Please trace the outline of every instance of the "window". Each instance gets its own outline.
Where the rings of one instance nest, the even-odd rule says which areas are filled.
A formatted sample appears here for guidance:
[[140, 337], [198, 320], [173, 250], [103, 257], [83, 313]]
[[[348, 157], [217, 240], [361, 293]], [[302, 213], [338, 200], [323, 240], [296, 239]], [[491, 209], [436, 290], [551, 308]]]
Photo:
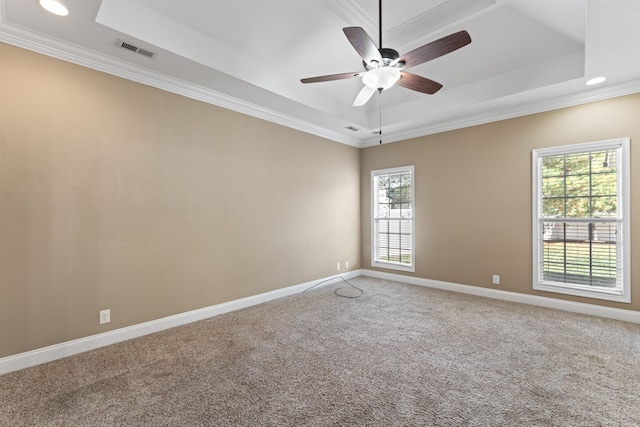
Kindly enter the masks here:
[[414, 202], [414, 187], [413, 182], [414, 166], [372, 171], [372, 266], [407, 271], [415, 271], [414, 262], [414, 221], [413, 216]]
[[532, 157], [533, 165], [533, 289], [630, 303], [630, 276], [629, 253], [630, 244], [629, 217], [630, 192], [629, 185], [629, 138], [535, 150]]

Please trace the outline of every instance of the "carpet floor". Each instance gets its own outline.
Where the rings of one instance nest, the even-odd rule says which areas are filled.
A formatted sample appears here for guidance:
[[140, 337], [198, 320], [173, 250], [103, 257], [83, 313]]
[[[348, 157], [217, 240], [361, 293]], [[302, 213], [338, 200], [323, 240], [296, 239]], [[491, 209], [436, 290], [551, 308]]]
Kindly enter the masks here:
[[599, 426], [640, 426], [640, 325], [363, 277], [349, 281], [364, 291], [358, 298], [343, 298], [334, 293], [357, 297], [359, 292], [343, 283], [334, 283], [296, 295], [23, 370], [0, 376], [0, 426]]

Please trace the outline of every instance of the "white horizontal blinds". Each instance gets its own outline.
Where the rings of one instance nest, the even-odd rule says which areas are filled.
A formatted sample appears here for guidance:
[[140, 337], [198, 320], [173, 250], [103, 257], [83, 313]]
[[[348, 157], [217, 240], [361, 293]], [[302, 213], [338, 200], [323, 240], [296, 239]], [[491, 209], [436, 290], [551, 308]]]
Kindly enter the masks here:
[[401, 265], [406, 266], [411, 266], [413, 261], [413, 178], [411, 169], [395, 171], [391, 173], [379, 173], [374, 175], [374, 232], [375, 246], [374, 261]]
[[546, 156], [541, 159], [541, 197], [538, 229], [542, 243], [540, 250], [539, 276], [543, 281], [582, 286], [622, 289], [622, 272], [621, 237], [622, 218], [618, 213], [618, 177], [617, 158], [619, 153], [616, 149], [602, 150]]
[[[621, 268], [621, 258], [618, 244], [616, 237], [621, 234], [616, 223], [600, 223], [596, 222], [580, 223], [544, 221], [542, 225], [544, 232], [541, 258], [542, 262], [540, 277], [545, 281], [611, 288], [621, 288], [621, 278], [618, 272]], [[594, 240], [587, 238], [591, 229], [594, 236]], [[610, 238], [614, 240], [605, 240]]]
[[390, 219], [380, 219], [376, 221], [377, 227], [378, 242], [377, 249], [377, 257], [378, 261], [389, 262], [410, 265], [411, 263], [412, 233], [412, 226], [411, 221]]

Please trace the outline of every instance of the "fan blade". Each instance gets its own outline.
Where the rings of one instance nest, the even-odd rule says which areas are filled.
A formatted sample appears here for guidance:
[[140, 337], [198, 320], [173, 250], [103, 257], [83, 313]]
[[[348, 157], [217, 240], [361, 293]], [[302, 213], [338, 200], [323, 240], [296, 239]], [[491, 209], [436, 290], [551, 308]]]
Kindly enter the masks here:
[[373, 61], [375, 61], [382, 66], [382, 57], [378, 49], [362, 27], [347, 27], [342, 30], [350, 42], [355, 49], [365, 62], [365, 63], [369, 64]]
[[345, 79], [356, 77], [360, 76], [363, 73], [359, 72], [353, 72], [349, 73], [344, 73], [329, 75], [301, 79], [301, 83], [311, 83], [329, 81]]
[[362, 89], [357, 96], [353, 102], [352, 106], [356, 107], [365, 105], [366, 104], [376, 90], [368, 86], [364, 85]]
[[442, 85], [439, 83], [421, 76], [416, 75], [411, 73], [401, 72], [401, 79], [396, 83], [400, 86], [416, 91], [428, 94], [433, 94], [442, 88]]
[[400, 57], [394, 62], [405, 62], [404, 68], [412, 67], [434, 59], [454, 51], [465, 46], [471, 42], [471, 38], [467, 31], [460, 31], [427, 44], [413, 50]]

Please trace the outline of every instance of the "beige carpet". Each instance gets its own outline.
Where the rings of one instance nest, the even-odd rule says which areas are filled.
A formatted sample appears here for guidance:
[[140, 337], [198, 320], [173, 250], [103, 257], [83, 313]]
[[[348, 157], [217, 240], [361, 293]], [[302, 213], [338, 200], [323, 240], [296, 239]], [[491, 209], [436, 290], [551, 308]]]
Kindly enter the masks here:
[[[362, 425], [371, 426], [640, 426], [640, 325], [632, 324], [360, 277], [350, 282], [364, 290], [362, 297], [349, 299], [336, 296], [333, 290], [347, 285], [338, 282], [305, 293], [32, 368], [0, 376], [0, 425], [5, 426], [306, 426]], [[358, 295], [354, 289], [343, 289], [345, 294]]]

